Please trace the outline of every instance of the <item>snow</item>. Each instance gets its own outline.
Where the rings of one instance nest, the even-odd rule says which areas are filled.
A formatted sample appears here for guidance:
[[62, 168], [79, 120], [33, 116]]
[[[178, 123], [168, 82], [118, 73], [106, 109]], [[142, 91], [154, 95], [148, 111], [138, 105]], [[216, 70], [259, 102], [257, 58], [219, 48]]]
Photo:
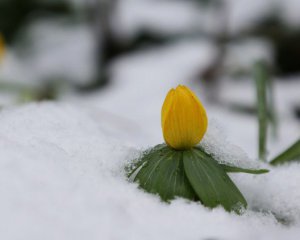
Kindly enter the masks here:
[[115, 32], [124, 38], [131, 38], [136, 35], [142, 30], [149, 30], [155, 33], [164, 33], [165, 35], [172, 34], [176, 34], [193, 30], [196, 25], [195, 20], [197, 19], [198, 15], [196, 4], [191, 2], [187, 3], [176, 1], [156, 1], [134, 0], [124, 0], [119, 3], [115, 13], [116, 19], [114, 23]]
[[[173, 35], [193, 32], [214, 34], [221, 28], [220, 23], [223, 19], [220, 20], [220, 12], [212, 6], [206, 6], [190, 1], [174, 1], [166, 0], [162, 1], [152, 0], [123, 0], [118, 3], [117, 8], [115, 12], [113, 25], [116, 33], [121, 37], [125, 39], [130, 39], [136, 37], [141, 30], [145, 30], [161, 36], [165, 36], [169, 34]], [[234, 35], [240, 32], [250, 29], [266, 17], [268, 17], [275, 13], [286, 23], [296, 28], [299, 27], [300, 21], [298, 10], [300, 5], [298, 0], [289, 0], [285, 1], [277, 0], [267, 0], [263, 1], [259, 0], [222, 0], [225, 4], [225, 10], [229, 33]]]
[[143, 50], [119, 59], [111, 67], [112, 84], [104, 91], [97, 92], [88, 96], [79, 96], [76, 94], [72, 96], [65, 96], [60, 100], [75, 103], [96, 113], [105, 111], [110, 121], [119, 122], [118, 126], [124, 128], [118, 133], [118, 137], [125, 141], [131, 142], [134, 146], [146, 148], [161, 143], [163, 140], [160, 127], [160, 114], [162, 103], [169, 89], [176, 86], [184, 81], [194, 85], [192, 77], [202, 71], [212, 61], [216, 54], [213, 45], [205, 41], [199, 40], [192, 40], [188, 41], [180, 41], [164, 47]]
[[[1, 239], [95, 239], [207, 239], [211, 238], [222, 239], [295, 239], [300, 233], [299, 222], [300, 202], [300, 193], [298, 188], [300, 164], [272, 169], [270, 174], [255, 176], [244, 174], [231, 174], [249, 202], [249, 209], [241, 216], [226, 212], [221, 208], [210, 210], [199, 204], [178, 199], [169, 204], [162, 203], [157, 196], [151, 195], [139, 190], [135, 184], [126, 181], [123, 170], [124, 164], [136, 155], [137, 151], [129, 145], [110, 136], [102, 128], [100, 115], [97, 121], [86, 109], [62, 103], [41, 103], [6, 109], [0, 113], [0, 147], [1, 151], [0, 200], [0, 235]], [[275, 215], [286, 217], [290, 223], [289, 227], [276, 222]]]
[[252, 72], [253, 64], [258, 61], [264, 61], [268, 63], [272, 64], [273, 56], [273, 49], [271, 45], [268, 41], [262, 39], [256, 38], [248, 38], [245, 40], [239, 41], [235, 41], [228, 44], [227, 49], [227, 53], [225, 61], [225, 68], [232, 72], [236, 71], [237, 72], [245, 71], [248, 72]]
[[282, 16], [285, 21], [293, 27], [296, 28], [298, 28], [300, 23], [300, 18], [298, 13], [297, 13], [300, 7], [300, 2], [297, 0], [289, 0], [282, 2], [284, 1], [277, 0], [279, 3], [280, 8], [282, 9]]
[[[56, 102], [35, 103], [21, 106], [7, 107], [15, 104], [17, 96], [7, 93], [1, 93], [1, 105], [7, 106], [0, 111], [0, 239], [125, 239], [228, 239], [232, 240], [249, 239], [298, 239], [300, 234], [300, 163], [273, 168], [257, 162], [257, 117], [234, 112], [223, 106], [211, 105], [206, 99], [206, 89], [204, 83], [196, 80], [197, 76], [207, 68], [217, 55], [216, 48], [213, 43], [196, 38], [174, 42], [160, 47], [145, 48], [117, 59], [110, 67], [112, 83], [106, 88], [89, 95], [81, 95], [77, 93], [66, 93]], [[221, 162], [250, 168], [263, 167], [272, 170], [267, 174], [254, 176], [249, 174], [229, 174], [248, 201], [248, 208], [242, 216], [226, 212], [222, 208], [208, 209], [199, 204], [176, 198], [171, 204], [162, 203], [157, 196], [148, 194], [138, 189], [136, 184], [128, 182], [124, 175], [124, 165], [141, 154], [143, 150], [163, 142], [160, 124], [160, 111], [167, 91], [179, 84], [186, 84], [197, 93], [206, 108], [209, 119], [209, 127], [201, 145]], [[94, 49], [94, 43], [90, 31], [84, 26], [71, 26], [65, 22], [54, 22], [50, 20], [27, 28], [34, 38], [34, 42], [30, 59], [23, 60], [14, 49], [9, 48], [1, 69], [1, 81], [21, 82], [27, 86], [39, 84], [41, 80], [58, 73], [71, 81], [83, 84], [94, 70], [91, 61]], [[213, 23], [211, 16], [200, 16], [202, 11], [193, 4], [176, 1], [153, 1], [121, 0], [120, 4], [123, 12], [117, 30], [131, 37], [144, 27], [154, 33], [171, 34], [211, 27]], [[299, 81], [298, 76], [284, 83], [277, 78], [274, 84], [276, 106], [278, 110], [279, 122], [278, 141], [269, 142], [269, 160], [299, 138], [300, 126], [291, 113], [293, 107], [299, 104]], [[257, 38], [228, 45], [228, 57], [225, 64], [229, 68], [238, 67], [249, 71], [254, 61], [262, 58], [270, 62], [273, 54], [269, 43]], [[227, 0], [232, 6], [230, 29], [233, 33], [250, 26], [262, 15], [267, 14], [273, 1], [244, 0], [238, 1]], [[237, 103], [252, 107], [255, 103], [256, 95], [253, 80], [234, 81], [225, 76], [221, 81], [220, 99], [225, 103]], [[297, 16], [288, 13], [298, 8], [289, 7], [283, 16], [291, 16], [290, 21], [297, 25]], [[198, 26], [194, 26], [195, 18], [204, 20]], [[294, 4], [299, 4], [298, 0], [288, 0]], [[73, 0], [78, 4], [84, 1]]]
[[228, 24], [230, 33], [235, 34], [243, 30], [248, 29], [255, 25], [258, 21], [271, 14], [274, 10], [276, 6], [277, 0], [267, 0], [263, 1], [257, 0], [241, 0], [237, 1], [233, 0], [224, 0], [227, 5], [229, 15], [229, 19]]
[[88, 83], [95, 73], [95, 41], [91, 30], [87, 25], [83, 24], [78, 25], [70, 23], [65, 19], [53, 19], [49, 18], [38, 22], [34, 22], [28, 25], [24, 32], [23, 39], [16, 48], [9, 48], [6, 56], [1, 67], [1, 81], [5, 82], [26, 84], [36, 86], [53, 79], [68, 81], [77, 84]]
[[209, 127], [207, 132], [202, 140], [199, 145], [204, 148], [205, 151], [213, 156], [219, 162], [223, 164], [245, 168], [251, 169], [268, 168], [268, 166], [264, 165], [257, 161], [253, 161], [253, 159], [250, 159], [246, 152], [241, 148], [233, 144], [225, 137], [226, 135], [222, 126], [217, 119], [210, 119], [209, 123]]
[[[242, 175], [238, 176], [234, 176], [234, 178], [241, 189], [249, 204], [255, 209], [263, 209], [273, 213], [276, 216], [285, 220], [287, 224], [295, 225], [299, 227], [300, 213], [300, 207], [299, 203], [300, 197], [300, 193], [298, 189], [298, 184], [300, 180], [299, 168], [300, 164], [297, 163], [269, 169], [272, 170], [267, 174], [256, 176]], [[248, 184], [250, 180], [252, 184]]]
[[[274, 103], [276, 111], [278, 126], [276, 139], [269, 133], [268, 154], [268, 159], [271, 159], [288, 147], [299, 138], [300, 127], [298, 122], [293, 115], [293, 108], [300, 102], [299, 89], [299, 77], [295, 77], [289, 80], [274, 79]], [[221, 121], [221, 124], [224, 129], [224, 135], [227, 136], [229, 141], [242, 148], [253, 160], [257, 155], [257, 140], [258, 136], [257, 127], [257, 118], [255, 115], [243, 114], [232, 111], [222, 108], [210, 108], [211, 118]], [[223, 79], [222, 88], [220, 94], [222, 102], [241, 104], [241, 105], [250, 107], [256, 105], [256, 92], [254, 83], [252, 78], [247, 78], [240, 81], [228, 81], [228, 79]]]

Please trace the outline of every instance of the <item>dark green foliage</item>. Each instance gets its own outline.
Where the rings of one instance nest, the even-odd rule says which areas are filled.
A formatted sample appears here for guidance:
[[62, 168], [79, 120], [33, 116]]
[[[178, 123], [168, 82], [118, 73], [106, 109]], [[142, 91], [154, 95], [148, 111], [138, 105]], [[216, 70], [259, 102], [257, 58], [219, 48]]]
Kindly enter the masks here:
[[4, 35], [7, 42], [13, 41], [16, 34], [23, 26], [23, 25], [27, 23], [30, 17], [34, 17], [38, 14], [45, 16], [46, 15], [60, 15], [70, 13], [71, 9], [69, 5], [66, 1], [51, 1], [27, 0], [0, 0], [0, 30]]
[[275, 44], [275, 60], [278, 65], [279, 70], [278, 68], [280, 74], [283, 75], [290, 75], [299, 74], [300, 70], [300, 48], [299, 44], [300, 38], [300, 32], [298, 28], [296, 31], [292, 31], [284, 34], [278, 40]]
[[228, 211], [232, 210], [240, 205], [246, 208], [247, 204], [245, 199], [233, 182], [231, 180], [222, 167], [213, 159], [202, 151], [198, 149], [192, 149], [183, 153], [183, 159], [185, 171], [189, 180], [195, 191], [201, 200], [204, 205], [212, 208], [221, 205]]
[[138, 183], [141, 188], [151, 193], [157, 194], [165, 201], [169, 201], [177, 197], [181, 197], [195, 201], [199, 201], [208, 207], [212, 208], [221, 205], [228, 211], [234, 210], [238, 212], [241, 207], [246, 207], [247, 203], [243, 196], [229, 177], [226, 172], [241, 172], [257, 174], [264, 173], [268, 171], [264, 169], [246, 169], [220, 164], [210, 155], [206, 153], [203, 149], [197, 147], [189, 150], [179, 151], [173, 149], [164, 144], [160, 144], [149, 151], [146, 151], [140, 159], [127, 168], [129, 178], [133, 176], [133, 180]]
[[134, 181], [138, 181], [141, 187], [147, 191], [151, 193], [155, 193], [159, 194], [162, 199], [166, 201], [174, 199], [177, 196], [186, 198], [192, 200], [198, 199], [195, 193], [187, 179], [184, 171], [182, 158], [183, 152], [174, 150], [168, 147], [163, 148], [157, 150], [159, 151], [151, 151], [150, 153], [145, 155], [142, 159], [143, 162], [145, 162], [143, 166], [135, 177]]

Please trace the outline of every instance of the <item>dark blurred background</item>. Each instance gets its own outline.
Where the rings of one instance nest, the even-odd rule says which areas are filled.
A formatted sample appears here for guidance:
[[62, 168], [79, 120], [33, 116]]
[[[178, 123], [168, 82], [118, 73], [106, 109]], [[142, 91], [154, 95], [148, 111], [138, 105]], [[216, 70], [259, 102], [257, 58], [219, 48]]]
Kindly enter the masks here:
[[[4, 41], [1, 48], [5, 49], [0, 72], [0, 91], [4, 94], [13, 93], [20, 101], [32, 101], [57, 98], [66, 91], [74, 91], [86, 94], [108, 87], [113, 82], [110, 73], [110, 66], [115, 60], [139, 51], [168, 45], [183, 39], [203, 39], [214, 45], [215, 54], [205, 68], [193, 73], [194, 79], [206, 85], [207, 99], [212, 102], [220, 103], [218, 86], [225, 75], [231, 79], [243, 79], [243, 76], [251, 76], [252, 65], [257, 59], [265, 62], [272, 77], [285, 81], [292, 79], [300, 73], [300, 4], [297, 0], [282, 1], [278, 0], [244, 0], [240, 1], [228, 0], [76, 0], [0, 0], [0, 32]], [[296, 106], [294, 112], [299, 117], [300, 107]], [[252, 112], [251, 108], [245, 107], [245, 111]], [[243, 55], [243, 61], [236, 57]], [[5, 99], [1, 105], [6, 105]], [[245, 60], [248, 55], [249, 61]]]

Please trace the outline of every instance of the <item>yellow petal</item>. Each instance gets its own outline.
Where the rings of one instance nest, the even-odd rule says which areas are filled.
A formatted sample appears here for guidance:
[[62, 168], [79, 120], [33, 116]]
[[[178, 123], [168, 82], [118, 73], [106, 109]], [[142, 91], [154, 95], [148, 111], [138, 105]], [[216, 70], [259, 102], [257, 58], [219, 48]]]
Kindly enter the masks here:
[[191, 148], [200, 142], [204, 135], [207, 129], [207, 124], [208, 124], [206, 112], [203, 106], [200, 101], [194, 93], [188, 88], [184, 86], [179, 85], [176, 89], [171, 89], [167, 95], [162, 108], [161, 121], [163, 133], [164, 138], [166, 143], [171, 147], [175, 149], [187, 149]]
[[3, 36], [2, 36], [0, 32], [0, 62], [1, 64], [3, 57], [4, 59], [5, 51], [5, 45]]

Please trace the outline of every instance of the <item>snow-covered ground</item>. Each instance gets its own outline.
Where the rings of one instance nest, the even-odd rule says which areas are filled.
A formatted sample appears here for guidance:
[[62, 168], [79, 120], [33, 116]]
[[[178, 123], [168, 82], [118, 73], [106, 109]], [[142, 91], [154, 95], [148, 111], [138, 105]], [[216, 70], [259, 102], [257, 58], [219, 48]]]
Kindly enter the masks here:
[[[199, 204], [188, 202], [180, 198], [169, 204], [161, 203], [159, 198], [139, 190], [135, 184], [127, 182], [122, 169], [125, 163], [136, 156], [140, 152], [112, 136], [102, 123], [101, 117], [97, 120], [85, 109], [61, 103], [41, 103], [2, 110], [0, 117], [0, 144], [1, 156], [0, 167], [1, 171], [0, 180], [0, 233], [1, 239], [142, 239], [297, 239], [300, 233], [300, 192], [298, 186], [300, 179], [300, 164], [271, 169], [269, 174], [254, 176], [243, 174], [231, 175], [249, 202], [249, 209], [241, 216], [226, 212], [221, 208], [210, 210]], [[289, 227], [279, 223], [275, 217], [286, 220]]]

